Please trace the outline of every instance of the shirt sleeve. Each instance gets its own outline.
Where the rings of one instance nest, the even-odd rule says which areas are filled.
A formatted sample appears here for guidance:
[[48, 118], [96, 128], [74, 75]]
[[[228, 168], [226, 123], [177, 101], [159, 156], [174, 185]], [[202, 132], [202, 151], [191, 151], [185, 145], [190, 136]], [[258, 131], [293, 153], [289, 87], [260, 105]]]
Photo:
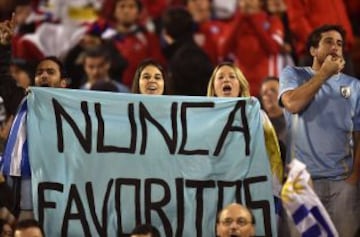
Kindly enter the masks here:
[[292, 66], [286, 66], [282, 71], [280, 75], [280, 81], [278, 101], [279, 101], [280, 105], [282, 105], [281, 100], [281, 95], [290, 90], [292, 90], [298, 87], [299, 85], [300, 80], [297, 78], [295, 68]]

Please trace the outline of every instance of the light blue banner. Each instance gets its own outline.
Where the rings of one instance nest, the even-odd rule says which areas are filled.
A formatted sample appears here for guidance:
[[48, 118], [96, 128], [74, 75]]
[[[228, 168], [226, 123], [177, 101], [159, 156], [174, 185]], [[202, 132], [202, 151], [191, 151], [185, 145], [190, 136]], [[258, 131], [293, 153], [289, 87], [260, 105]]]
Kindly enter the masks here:
[[196, 97], [153, 96], [46, 88], [32, 88], [28, 98], [28, 131], [34, 206], [37, 218], [44, 224], [47, 236], [127, 236], [137, 223], [150, 223], [157, 227], [163, 236], [193, 236], [204, 237], [215, 236], [215, 221], [218, 210], [231, 202], [240, 202], [254, 210], [256, 221], [256, 236], [276, 236], [275, 218], [270, 169], [264, 145], [263, 130], [260, 119], [259, 104], [255, 98], [247, 99], [236, 98], [230, 99]]

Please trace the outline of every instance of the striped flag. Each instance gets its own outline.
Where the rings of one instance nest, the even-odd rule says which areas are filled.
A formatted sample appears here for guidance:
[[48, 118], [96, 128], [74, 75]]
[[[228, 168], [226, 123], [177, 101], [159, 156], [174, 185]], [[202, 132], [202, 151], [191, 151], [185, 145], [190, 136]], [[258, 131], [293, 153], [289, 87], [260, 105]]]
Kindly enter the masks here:
[[309, 184], [310, 179], [310, 175], [307, 171], [305, 165], [294, 158], [289, 165], [290, 171], [287, 180], [284, 185], [281, 194], [282, 203], [288, 214], [293, 220], [302, 237], [337, 237], [339, 236], [326, 210], [318, 197]]
[[3, 156], [3, 174], [7, 176], [18, 176], [29, 177], [31, 176], [30, 169], [28, 153], [27, 134], [26, 126], [27, 108], [27, 101], [25, 97], [20, 105], [10, 131]]

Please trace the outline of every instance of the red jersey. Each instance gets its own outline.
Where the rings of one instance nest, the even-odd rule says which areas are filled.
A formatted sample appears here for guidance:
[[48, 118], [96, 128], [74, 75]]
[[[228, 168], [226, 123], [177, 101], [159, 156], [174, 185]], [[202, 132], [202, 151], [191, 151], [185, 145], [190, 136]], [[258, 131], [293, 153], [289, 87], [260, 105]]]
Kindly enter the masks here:
[[218, 64], [219, 60], [220, 60], [219, 51], [219, 47], [218, 43], [222, 34], [223, 30], [223, 26], [220, 21], [210, 20], [205, 22], [198, 24], [198, 28], [194, 35], [194, 39], [198, 46], [200, 46], [207, 54], [211, 60], [214, 65]]
[[268, 76], [277, 76], [278, 72], [277, 63], [277, 56], [280, 52], [281, 45], [283, 44], [283, 26], [281, 21], [278, 17], [269, 15], [265, 12], [261, 12], [253, 14], [247, 15], [238, 12], [235, 16], [225, 35], [220, 42], [220, 54], [226, 56], [230, 54], [234, 57], [236, 63], [242, 71], [249, 82], [251, 95], [256, 96], [259, 94], [261, 83], [264, 78]]

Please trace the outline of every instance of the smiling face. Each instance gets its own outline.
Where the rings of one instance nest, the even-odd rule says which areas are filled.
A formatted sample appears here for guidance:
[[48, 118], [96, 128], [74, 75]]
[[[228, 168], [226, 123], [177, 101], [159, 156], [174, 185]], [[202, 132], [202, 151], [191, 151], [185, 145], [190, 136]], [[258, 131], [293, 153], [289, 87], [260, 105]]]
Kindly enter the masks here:
[[224, 65], [218, 69], [215, 75], [213, 83], [214, 87], [215, 96], [220, 97], [237, 97], [241, 94], [240, 83], [239, 79], [237, 78], [235, 70], [231, 67], [227, 65]]
[[156, 66], [152, 65], [148, 65], [141, 71], [139, 81], [139, 89], [141, 94], [162, 95], [164, 92], [164, 78], [161, 71]]

